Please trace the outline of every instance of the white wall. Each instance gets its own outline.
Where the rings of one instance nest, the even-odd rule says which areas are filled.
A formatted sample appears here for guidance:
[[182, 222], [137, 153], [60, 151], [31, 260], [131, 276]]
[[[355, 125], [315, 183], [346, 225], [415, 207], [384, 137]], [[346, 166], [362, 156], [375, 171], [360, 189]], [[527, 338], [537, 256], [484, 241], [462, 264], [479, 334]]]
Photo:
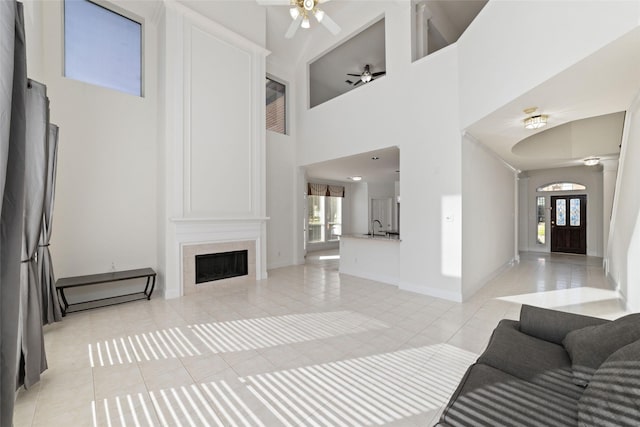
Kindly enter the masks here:
[[368, 184], [365, 182], [351, 184], [352, 199], [351, 197], [351, 225], [350, 234], [364, 234], [368, 233], [370, 227], [368, 221], [369, 214], [368, 205], [369, 201], [368, 194]]
[[48, 95], [51, 101], [51, 121], [60, 127], [56, 194], [51, 248], [56, 276], [61, 277], [106, 272], [113, 266], [117, 269], [148, 267], [157, 268], [157, 161], [158, 155], [157, 124], [157, 26], [143, 4], [135, 2], [125, 4], [132, 13], [144, 19], [144, 97], [137, 97], [62, 77], [63, 55], [62, 1], [46, 1], [39, 4], [42, 8], [42, 34], [27, 33], [27, 40], [42, 40], [42, 78], [48, 89]]
[[297, 218], [293, 203], [295, 188], [295, 145], [292, 137], [268, 131], [267, 139], [267, 215], [270, 219], [267, 224], [267, 265], [269, 269], [295, 264], [294, 243], [294, 224], [302, 224]]
[[299, 220], [298, 209], [301, 204], [302, 197], [296, 198], [297, 191], [296, 141], [295, 110], [291, 105], [296, 90], [291, 71], [270, 62], [267, 56], [267, 73], [286, 85], [286, 110], [287, 135], [269, 131], [266, 132], [266, 166], [267, 176], [266, 191], [267, 213], [269, 220], [267, 224], [267, 267], [271, 269], [298, 263], [296, 237], [302, 228], [302, 220]]
[[515, 171], [486, 148], [468, 136], [464, 136], [462, 147], [462, 165], [463, 171], [462, 190], [462, 290], [464, 299], [468, 298], [514, 260], [516, 254], [515, 241], [516, 220], [515, 215], [516, 191]]
[[[412, 64], [410, 40], [410, 4], [375, 2], [367, 10], [361, 10], [361, 21], [363, 25], [384, 13], [386, 25], [387, 73], [385, 77], [311, 109], [306, 109], [306, 93], [301, 93], [297, 98], [299, 109], [299, 163], [304, 165], [387, 147], [392, 143], [400, 147], [402, 209], [401, 214], [402, 239], [400, 250], [400, 284], [402, 288], [453, 299], [461, 299], [461, 147], [458, 111], [458, 98], [457, 52], [455, 46], [451, 46]], [[329, 46], [325, 44], [308, 50], [307, 60], [312, 59]], [[367, 120], [351, 120], [354, 111], [367, 111]], [[306, 72], [303, 67], [295, 80], [302, 86], [306, 81]], [[343, 32], [345, 38], [355, 29], [345, 28]], [[444, 215], [452, 218], [452, 222], [442, 223]]]
[[622, 147], [614, 200], [614, 204], [608, 246], [608, 257], [606, 261], [607, 273], [627, 300], [628, 308], [633, 311], [640, 311], [640, 264], [637, 257], [640, 252], [640, 193], [637, 186], [640, 181], [640, 169], [637, 164], [640, 160], [640, 93], [627, 111], [623, 136]]
[[[587, 194], [587, 255], [601, 257], [603, 256], [603, 245], [602, 240], [603, 228], [602, 167], [598, 166], [591, 167], [583, 166], [576, 167], [527, 171], [528, 181], [528, 189], [518, 197], [528, 197], [528, 211], [520, 212], [520, 221], [527, 224], [527, 236], [528, 246], [525, 250], [537, 252], [550, 252], [550, 224], [549, 211], [547, 211], [547, 223], [546, 227], [547, 233], [544, 245], [538, 244], [536, 237], [537, 229], [536, 208], [536, 197], [541, 196], [546, 196], [546, 208], [550, 207], [550, 197], [554, 195]], [[560, 192], [536, 192], [537, 188], [547, 184], [557, 182], [575, 182], [587, 186], [586, 191]]]
[[489, 1], [457, 43], [460, 55], [461, 122], [464, 128], [537, 86], [563, 70], [638, 26], [640, 1], [548, 1], [524, 0], [520, 1]]

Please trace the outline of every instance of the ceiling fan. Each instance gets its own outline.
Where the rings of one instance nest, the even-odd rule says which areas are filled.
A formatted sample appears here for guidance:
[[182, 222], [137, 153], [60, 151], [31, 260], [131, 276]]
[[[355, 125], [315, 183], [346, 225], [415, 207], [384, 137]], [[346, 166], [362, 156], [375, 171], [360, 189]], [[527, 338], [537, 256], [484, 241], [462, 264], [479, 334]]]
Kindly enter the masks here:
[[258, 4], [265, 6], [290, 6], [290, 15], [293, 20], [285, 34], [285, 38], [289, 39], [293, 37], [297, 31], [299, 27], [306, 29], [310, 28], [310, 16], [312, 16], [320, 23], [328, 29], [333, 35], [337, 35], [342, 29], [322, 10], [317, 6], [330, 0], [257, 0]]
[[344, 81], [351, 85], [356, 86], [361, 83], [367, 83], [373, 80], [378, 77], [386, 74], [386, 71], [382, 71], [371, 73], [370, 69], [370, 65], [366, 64], [363, 71], [361, 74], [353, 74], [349, 73], [346, 75], [351, 76], [358, 77], [360, 78], [354, 81], [348, 79]]

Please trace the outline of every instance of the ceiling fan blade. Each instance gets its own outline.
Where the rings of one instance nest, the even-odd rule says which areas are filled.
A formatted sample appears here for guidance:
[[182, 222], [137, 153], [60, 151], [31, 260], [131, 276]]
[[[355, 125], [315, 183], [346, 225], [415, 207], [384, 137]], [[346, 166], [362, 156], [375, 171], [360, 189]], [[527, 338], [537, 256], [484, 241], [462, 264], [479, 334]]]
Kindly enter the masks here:
[[286, 6], [290, 5], [290, 0], [256, 0], [257, 3], [262, 6]]
[[362, 75], [360, 74], [353, 74], [349, 73], [346, 75], [351, 76], [359, 77]]
[[377, 72], [372, 74], [373, 77], [376, 77], [381, 75], [385, 75], [386, 73], [386, 71], [380, 71], [382, 72]]
[[350, 80], [345, 80], [345, 82], [351, 85], [352, 84], [354, 83]]
[[293, 20], [285, 34], [285, 38], [290, 39], [294, 36], [300, 26], [300, 24], [303, 18], [302, 15], [298, 15], [298, 17], [294, 20]]
[[362, 83], [362, 80], [357, 80], [354, 84], [354, 86], [356, 86], [361, 83]]
[[322, 25], [324, 25], [333, 35], [337, 35], [341, 30], [341, 28], [325, 13], [321, 21], [320, 21]]

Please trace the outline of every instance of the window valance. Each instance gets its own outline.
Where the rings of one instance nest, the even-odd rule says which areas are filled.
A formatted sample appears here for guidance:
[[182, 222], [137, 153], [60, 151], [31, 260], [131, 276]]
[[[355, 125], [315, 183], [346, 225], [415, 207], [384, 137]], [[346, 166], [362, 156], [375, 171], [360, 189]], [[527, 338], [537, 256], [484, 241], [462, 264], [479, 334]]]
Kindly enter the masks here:
[[343, 186], [312, 183], [308, 183], [308, 195], [323, 196], [340, 197], [344, 197], [345, 193], [345, 187]]

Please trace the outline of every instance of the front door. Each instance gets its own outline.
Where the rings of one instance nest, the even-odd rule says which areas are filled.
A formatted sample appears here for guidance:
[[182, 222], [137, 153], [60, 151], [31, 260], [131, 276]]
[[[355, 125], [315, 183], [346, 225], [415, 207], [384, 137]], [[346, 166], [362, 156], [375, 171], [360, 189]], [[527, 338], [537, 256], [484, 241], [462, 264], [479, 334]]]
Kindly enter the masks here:
[[557, 252], [581, 254], [586, 254], [586, 200], [586, 195], [577, 195], [573, 196], [551, 196], [551, 252]]

